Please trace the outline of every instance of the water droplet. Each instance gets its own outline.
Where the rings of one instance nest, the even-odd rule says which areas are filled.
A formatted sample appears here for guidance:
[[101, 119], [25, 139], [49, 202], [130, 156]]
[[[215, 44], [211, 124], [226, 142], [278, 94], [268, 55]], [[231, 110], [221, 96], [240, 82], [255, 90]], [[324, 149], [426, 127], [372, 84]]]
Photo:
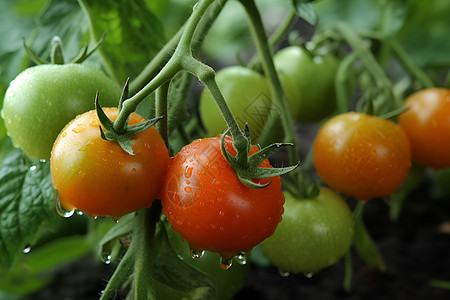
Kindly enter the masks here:
[[280, 276], [285, 277], [291, 276], [290, 275], [291, 273], [287, 271], [279, 270], [279, 272]]
[[132, 174], [135, 174], [133, 175], [137, 174], [137, 172], [135, 168], [132, 169]]
[[82, 124], [78, 124], [74, 129], [71, 130], [76, 133], [80, 133], [81, 132], [87, 128], [86, 125]]
[[232, 259], [228, 259], [221, 257], [220, 262], [220, 267], [224, 270], [228, 270], [232, 265], [233, 260]]
[[190, 193], [191, 192], [191, 188], [192, 187], [188, 186], [184, 188], [184, 190], [186, 193]]
[[312, 278], [314, 274], [311, 272], [307, 273], [303, 273], [303, 275], [307, 278]]
[[185, 178], [190, 178], [192, 174], [193, 167], [186, 166], [185, 174]]
[[72, 216], [74, 214], [75, 210], [68, 211], [62, 207], [61, 202], [59, 196], [57, 196], [56, 201], [56, 209], [59, 215], [63, 217], [68, 218]]
[[126, 162], [120, 161], [119, 164], [120, 167], [124, 167], [128, 164]]
[[193, 9], [194, 11], [196, 9], [199, 3], [198, 2], [194, 4]]
[[111, 262], [112, 257], [111, 256], [110, 254], [104, 254], [103, 256], [103, 260], [105, 264], [110, 264]]
[[117, 224], [118, 222], [119, 224], [119, 219], [113, 218], [113, 222]]
[[24, 254], [28, 254], [31, 250], [31, 246], [32, 245], [28, 244], [24, 247], [23, 252]]
[[242, 265], [246, 265], [247, 263], [246, 253], [244, 252], [239, 252], [241, 253], [237, 253], [239, 254], [235, 256], [236, 262], [237, 260], [238, 264]]
[[79, 151], [85, 151], [86, 149], [86, 147], [85, 146], [81, 146], [78, 150]]
[[82, 216], [83, 214], [83, 212], [77, 209], [75, 211], [77, 215]]
[[46, 161], [46, 159], [41, 159], [39, 160], [41, 163], [45, 163]]
[[205, 253], [205, 251], [197, 251], [192, 249], [190, 250], [191, 256], [194, 259], [199, 259], [203, 257]]
[[36, 166], [32, 166], [28, 169], [31, 171], [37, 170], [36, 169], [37, 167]]

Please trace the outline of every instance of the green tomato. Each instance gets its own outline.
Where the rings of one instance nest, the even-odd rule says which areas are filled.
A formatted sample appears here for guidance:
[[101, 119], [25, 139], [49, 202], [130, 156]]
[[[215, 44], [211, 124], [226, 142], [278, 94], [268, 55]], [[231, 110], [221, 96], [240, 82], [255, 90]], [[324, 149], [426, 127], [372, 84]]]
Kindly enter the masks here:
[[101, 71], [89, 66], [78, 64], [68, 64], [64, 65], [40, 65], [28, 68], [18, 75], [10, 84], [5, 94], [1, 116], [5, 121], [5, 125], [8, 135], [12, 138], [14, 146], [22, 148], [27, 156], [40, 159], [49, 159], [53, 143], [64, 126], [78, 115], [87, 111], [94, 109], [94, 101], [97, 90], [99, 94], [99, 101], [104, 106], [117, 106], [121, 93], [121, 87]]
[[[269, 85], [265, 77], [256, 72], [241, 66], [233, 66], [219, 70], [216, 75], [216, 81], [228, 105], [240, 127], [242, 130], [247, 122], [249, 127], [252, 139], [256, 141], [263, 129], [266, 120], [270, 113], [272, 102]], [[209, 136], [216, 136], [223, 133], [228, 128], [209, 90], [205, 87], [201, 95], [199, 109], [201, 118], [204, 126]]]
[[296, 46], [291, 46], [281, 50], [274, 55], [274, 63], [277, 71], [288, 102], [289, 110], [293, 119], [298, 122], [316, 122], [331, 114], [335, 110], [336, 106], [335, 78], [339, 64], [338, 60], [333, 55], [320, 55], [312, 56], [306, 49]]
[[[196, 259], [192, 258], [191, 252], [188, 243], [184, 242], [179, 234], [169, 229], [168, 230], [169, 240], [177, 253], [186, 263], [209, 276], [214, 280], [216, 288], [216, 294], [213, 300], [231, 300], [241, 289], [249, 271], [249, 263], [241, 264], [234, 262], [232, 266], [227, 270], [223, 270], [220, 266], [220, 255], [213, 252], [206, 251], [202, 257]], [[155, 291], [157, 299], [171, 300], [188, 299], [190, 300], [205, 299], [205, 288], [197, 288], [190, 292], [182, 292], [155, 282], [156, 286]]]
[[352, 242], [354, 228], [351, 211], [343, 198], [328, 188], [321, 188], [320, 193], [316, 198], [308, 199], [298, 199], [289, 193], [285, 193], [286, 202], [284, 206], [285, 210], [282, 221], [278, 226], [273, 236], [267, 239], [260, 244], [262, 251], [272, 264], [283, 272], [308, 274], [317, 272], [324, 268], [336, 263], [348, 250]]

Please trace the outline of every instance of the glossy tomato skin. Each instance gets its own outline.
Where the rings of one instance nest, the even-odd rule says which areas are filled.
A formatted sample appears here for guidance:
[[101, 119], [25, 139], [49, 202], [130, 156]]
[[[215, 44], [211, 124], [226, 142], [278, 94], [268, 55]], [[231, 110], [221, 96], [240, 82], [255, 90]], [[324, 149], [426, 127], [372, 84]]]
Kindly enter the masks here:
[[322, 55], [313, 55], [307, 52], [304, 48], [297, 46], [291, 46], [278, 51], [274, 56], [274, 63], [287, 98], [290, 112], [293, 119], [298, 122], [317, 122], [331, 114], [335, 110], [336, 106], [335, 77], [339, 66], [339, 60], [330, 54]]
[[[256, 140], [262, 131], [272, 106], [272, 100], [268, 83], [265, 77], [258, 73], [247, 68], [239, 66], [231, 66], [218, 71], [216, 75], [216, 81], [228, 105], [240, 127], [243, 129], [246, 122], [248, 123], [252, 139]], [[205, 88], [202, 92], [200, 99], [199, 110], [201, 119], [207, 132], [210, 137], [216, 136], [223, 133], [228, 128], [210, 92]]]
[[352, 242], [354, 229], [351, 211], [344, 199], [335, 192], [327, 188], [321, 188], [319, 195], [315, 198], [307, 199], [298, 198], [285, 191], [286, 203], [282, 221], [278, 226], [274, 234], [260, 244], [263, 253], [280, 271], [294, 273], [315, 273], [337, 262], [348, 250]]
[[4, 103], [1, 115], [4, 120], [8, 135], [12, 138], [14, 145], [23, 149], [27, 156], [42, 159], [48, 159], [54, 142], [65, 125], [78, 115], [94, 108], [94, 99], [98, 90], [100, 102], [105, 106], [117, 106], [121, 93], [121, 87], [101, 71], [89, 66], [78, 64], [67, 64], [65, 65], [40, 65], [28, 68], [18, 75], [10, 84], [5, 94]]
[[[149, 207], [160, 191], [165, 171], [170, 161], [168, 151], [161, 137], [153, 126], [132, 138], [132, 144], [135, 155], [130, 155], [121, 148], [118, 143], [103, 140], [100, 135], [99, 122], [95, 109], [78, 116], [63, 129], [55, 142], [50, 160], [52, 177], [54, 186], [58, 193], [60, 204], [66, 210], [78, 209], [88, 214], [92, 217], [101, 216], [109, 216], [117, 219], [122, 216], [145, 207]], [[116, 120], [118, 112], [117, 108], [104, 108], [105, 112], [111, 120]], [[129, 125], [143, 122], [145, 119], [134, 113], [130, 115]]]
[[327, 121], [319, 131], [313, 146], [314, 163], [317, 171], [323, 180], [333, 189], [363, 201], [378, 197], [388, 196], [395, 192], [407, 177], [411, 164], [411, 151], [407, 137], [403, 130], [397, 124], [381, 118], [360, 113], [348, 112], [334, 117]]
[[[167, 172], [162, 192], [162, 201], [163, 211], [172, 227], [176, 231], [187, 241], [192, 249], [198, 251], [206, 250], [217, 252], [223, 257], [228, 259], [243, 251], [247, 252], [273, 233], [281, 218], [283, 211], [284, 197], [281, 191], [280, 177], [274, 177], [255, 180], [260, 183], [272, 182], [268, 187], [261, 189], [253, 189], [241, 184], [234, 171], [226, 161], [220, 150], [220, 136], [212, 138], [199, 139], [186, 146], [176, 155]], [[232, 155], [236, 154], [230, 137], [226, 137], [225, 146]], [[267, 159], [259, 166], [266, 167], [271, 167]], [[257, 152], [257, 146], [252, 146], [250, 154]]]
[[440, 169], [450, 167], [450, 131], [450, 89], [438, 88], [430, 88], [415, 93], [406, 99], [404, 106], [410, 108], [399, 116], [399, 123], [408, 136], [411, 146], [413, 160], [422, 165], [436, 169]]

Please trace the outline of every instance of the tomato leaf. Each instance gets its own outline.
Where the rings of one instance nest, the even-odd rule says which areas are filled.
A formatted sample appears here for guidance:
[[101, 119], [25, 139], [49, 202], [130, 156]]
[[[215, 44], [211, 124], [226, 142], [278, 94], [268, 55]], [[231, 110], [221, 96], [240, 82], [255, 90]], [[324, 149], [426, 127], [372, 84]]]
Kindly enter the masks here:
[[128, 77], [135, 77], [150, 60], [159, 50], [166, 40], [163, 25], [150, 9], [143, 0], [137, 0], [115, 1], [111, 0], [103, 1], [92, 1], [80, 0], [78, 1], [84, 12], [88, 16], [92, 34], [94, 40], [98, 40], [106, 30], [108, 35], [99, 50], [102, 59], [109, 74], [117, 80], [124, 83]]
[[307, 22], [312, 25], [317, 25], [318, 19], [317, 13], [315, 11], [312, 5], [308, 3], [307, 3], [303, 0], [292, 0], [293, 5], [295, 9], [296, 14]]
[[19, 256], [24, 248], [35, 240], [46, 225], [57, 217], [55, 206], [55, 197], [51, 179], [49, 162], [41, 162], [30, 167], [25, 162], [22, 151], [16, 149], [6, 157], [0, 169], [0, 266], [10, 268], [14, 266]]
[[156, 255], [154, 269], [152, 274], [157, 281], [174, 289], [187, 292], [200, 287], [206, 288], [208, 294], [215, 293], [215, 285], [213, 280], [203, 273], [195, 269], [184, 262], [179, 257], [172, 247], [171, 245], [164, 225], [162, 225], [160, 230], [156, 234], [154, 242], [158, 244], [160, 248]]

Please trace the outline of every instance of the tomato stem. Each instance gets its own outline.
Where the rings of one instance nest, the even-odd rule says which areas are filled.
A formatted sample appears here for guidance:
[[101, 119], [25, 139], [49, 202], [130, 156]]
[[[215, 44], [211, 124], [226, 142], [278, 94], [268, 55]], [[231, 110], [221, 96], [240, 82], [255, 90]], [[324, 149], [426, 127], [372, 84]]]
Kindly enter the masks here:
[[156, 117], [165, 116], [165, 117], [155, 124], [157, 130], [163, 139], [167, 147], [169, 147], [168, 130], [168, 120], [167, 116], [168, 108], [168, 97], [169, 87], [170, 85], [168, 81], [159, 87], [156, 91], [156, 104], [155, 108], [156, 112]]
[[[264, 72], [269, 79], [271, 89], [276, 103], [281, 109], [281, 120], [285, 134], [285, 143], [291, 143], [296, 142], [291, 119], [287, 109], [287, 102], [283, 94], [283, 90], [274, 65], [270, 46], [269, 46], [267, 38], [260, 14], [253, 0], [240, 0], [246, 12], [247, 18], [251, 32], [261, 59], [261, 61]], [[298, 157], [295, 145], [294, 147], [289, 147], [290, 162], [294, 164], [298, 162]], [[270, 114], [280, 113], [276, 110], [272, 109]]]

